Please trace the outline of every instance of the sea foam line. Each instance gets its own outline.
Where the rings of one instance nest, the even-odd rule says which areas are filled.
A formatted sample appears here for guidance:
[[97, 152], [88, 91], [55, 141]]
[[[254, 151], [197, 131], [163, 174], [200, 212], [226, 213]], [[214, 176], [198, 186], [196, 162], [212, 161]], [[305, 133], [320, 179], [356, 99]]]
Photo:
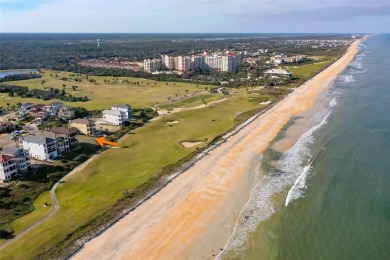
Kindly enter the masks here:
[[232, 235], [229, 238], [222, 251], [217, 255], [216, 259], [220, 259], [226, 254], [237, 256], [240, 252], [248, 237], [249, 233], [256, 229], [260, 222], [264, 221], [273, 215], [276, 211], [272, 198], [275, 193], [283, 192], [288, 185], [293, 185], [302, 174], [302, 163], [307, 160], [310, 155], [310, 149], [306, 146], [314, 141], [313, 133], [326, 123], [327, 119], [331, 112], [328, 112], [321, 122], [304, 133], [296, 143], [295, 145], [285, 152], [279, 162], [279, 172], [273, 174], [271, 173], [263, 176], [252, 189], [248, 201], [238, 215]]
[[301, 174], [295, 182], [291, 189], [289, 191], [285, 201], [285, 205], [286, 207], [293, 201], [303, 196], [304, 195], [304, 191], [306, 188], [306, 180], [309, 172], [311, 168], [311, 164], [309, 164], [305, 166]]

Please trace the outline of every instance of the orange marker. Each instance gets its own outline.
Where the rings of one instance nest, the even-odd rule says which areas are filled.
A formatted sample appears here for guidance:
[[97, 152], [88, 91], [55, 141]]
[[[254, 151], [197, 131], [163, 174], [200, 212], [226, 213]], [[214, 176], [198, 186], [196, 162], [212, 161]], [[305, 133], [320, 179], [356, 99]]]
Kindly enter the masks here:
[[119, 147], [119, 144], [114, 142], [107, 141], [104, 136], [102, 137], [96, 138], [96, 142], [102, 147], [104, 147], [105, 144], [117, 147]]

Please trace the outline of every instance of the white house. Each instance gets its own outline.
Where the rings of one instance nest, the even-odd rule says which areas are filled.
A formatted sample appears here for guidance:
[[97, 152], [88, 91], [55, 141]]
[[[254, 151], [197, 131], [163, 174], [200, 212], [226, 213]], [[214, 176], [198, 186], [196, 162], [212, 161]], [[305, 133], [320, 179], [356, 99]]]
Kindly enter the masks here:
[[130, 106], [126, 104], [122, 105], [116, 105], [112, 106], [111, 110], [117, 110], [121, 112], [123, 118], [127, 120], [128, 119], [130, 119], [131, 111], [131, 106]]
[[122, 125], [122, 124], [124, 120], [120, 111], [116, 110], [105, 110], [102, 112], [104, 121], [108, 124], [113, 125], [118, 125], [116, 126]]
[[30, 162], [29, 158], [28, 158], [26, 153], [22, 149], [13, 147], [3, 147], [2, 151], [0, 152], [4, 155], [12, 156], [14, 158], [12, 159], [16, 167], [17, 173], [24, 174], [22, 173], [27, 173], [31, 163]]
[[20, 141], [20, 147], [29, 154], [29, 156], [33, 157], [36, 159], [44, 161], [45, 160], [52, 160], [56, 158], [57, 154], [56, 143], [54, 139], [42, 136], [38, 136], [28, 135], [23, 137]]
[[103, 118], [108, 124], [115, 125], [121, 125], [126, 121], [130, 119], [131, 115], [131, 106], [130, 106], [126, 104], [124, 105], [116, 105], [112, 106], [111, 110], [104, 110], [103, 113]]
[[292, 75], [292, 73], [287, 70], [283, 69], [270, 69], [266, 71], [265, 70], [264, 74], [269, 75], [282, 76], [287, 77], [291, 77]]
[[13, 160], [13, 157], [8, 155], [0, 154], [0, 181], [9, 180], [15, 175], [16, 175], [17, 171], [16, 166]]
[[60, 109], [60, 108], [64, 106], [63, 103], [59, 102], [54, 102], [49, 105], [45, 106], [45, 110], [52, 116], [57, 116]]

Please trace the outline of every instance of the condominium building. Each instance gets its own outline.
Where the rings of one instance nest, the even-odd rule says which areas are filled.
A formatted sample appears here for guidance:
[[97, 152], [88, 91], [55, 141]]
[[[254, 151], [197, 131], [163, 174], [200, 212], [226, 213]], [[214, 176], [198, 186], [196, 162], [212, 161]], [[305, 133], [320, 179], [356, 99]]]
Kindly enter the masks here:
[[146, 59], [148, 60], [144, 60], [144, 69], [145, 71], [150, 73], [153, 72], [160, 71], [161, 69], [162, 64], [161, 59]]
[[162, 55], [162, 69], [173, 70], [174, 70], [176, 66], [175, 63], [175, 57], [173, 57], [166, 55]]
[[187, 56], [178, 56], [177, 59], [176, 70], [181, 71], [189, 71], [191, 68], [191, 58]]
[[[211, 70], [213, 69], [228, 72], [238, 71], [241, 59], [241, 55], [231, 52], [227, 51], [225, 55], [212, 55], [208, 53], [205, 53], [204, 56], [180, 56], [174, 57], [166, 55], [162, 55], [161, 66], [157, 65], [153, 65], [153, 60], [144, 60], [144, 70], [148, 72], [153, 72], [158, 71], [159, 66], [163, 70], [175, 70], [185, 72], [191, 70]], [[155, 61], [155, 63], [158, 64], [159, 59]]]

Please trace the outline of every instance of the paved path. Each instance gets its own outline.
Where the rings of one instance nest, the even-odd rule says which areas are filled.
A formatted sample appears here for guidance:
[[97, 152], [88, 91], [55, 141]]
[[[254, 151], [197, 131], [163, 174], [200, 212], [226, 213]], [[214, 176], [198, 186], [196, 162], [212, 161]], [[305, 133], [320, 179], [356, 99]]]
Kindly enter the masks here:
[[82, 169], [100, 154], [100, 150], [98, 152], [86, 161], [75, 168], [70, 172], [53, 185], [53, 186], [50, 191], [50, 195], [53, 201], [53, 207], [49, 214], [48, 214], [18, 234], [13, 238], [9, 240], [5, 243], [0, 246], [0, 250], [4, 249], [5, 248], [16, 241], [23, 236], [41, 224], [57, 212], [60, 207], [58, 200], [55, 193], [56, 189], [60, 183], [64, 181], [70, 176]]
[[[23, 236], [41, 224], [57, 212], [60, 206], [57, 198], [55, 192], [59, 184], [66, 180], [70, 176], [82, 169], [89, 163], [97, 157], [101, 153], [99, 151], [89, 159], [75, 168], [70, 172], [53, 185], [50, 191], [50, 194], [53, 201], [53, 207], [49, 214], [45, 216], [18, 234], [16, 236], [0, 246], [0, 251], [16, 241]], [[227, 98], [226, 98], [212, 102], [194, 107], [176, 109], [170, 113], [175, 113], [187, 110], [191, 110], [200, 109], [213, 104], [225, 101]], [[118, 141], [118, 142], [127, 137], [125, 133]], [[158, 117], [155, 118], [158, 119]]]

